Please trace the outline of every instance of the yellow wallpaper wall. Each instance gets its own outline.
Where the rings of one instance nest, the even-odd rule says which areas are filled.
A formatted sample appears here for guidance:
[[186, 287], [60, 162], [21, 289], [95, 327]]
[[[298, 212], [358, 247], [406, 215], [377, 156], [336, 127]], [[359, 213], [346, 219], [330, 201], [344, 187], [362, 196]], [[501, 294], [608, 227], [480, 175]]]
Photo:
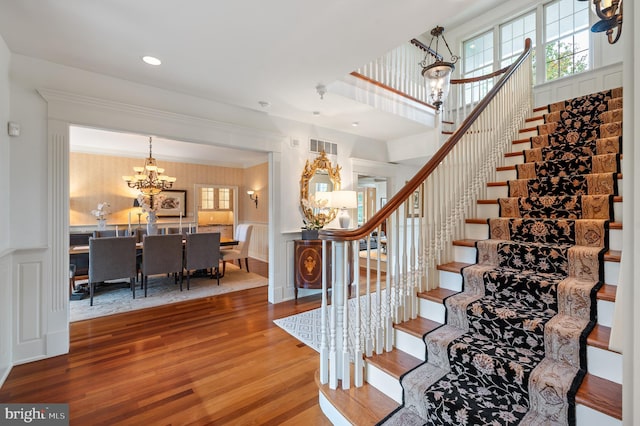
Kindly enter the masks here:
[[[122, 176], [133, 174], [133, 166], [144, 166], [144, 158], [129, 158], [81, 153], [70, 153], [70, 226], [92, 226], [96, 224], [96, 218], [91, 215], [91, 210], [96, 209], [98, 202], [110, 202], [112, 214], [107, 217], [107, 225], [127, 225], [130, 212], [132, 223], [137, 224], [139, 209], [133, 207], [133, 202], [137, 195], [136, 190], [132, 189], [122, 180]], [[267, 221], [267, 199], [268, 163], [245, 169], [173, 162], [158, 160], [159, 166], [165, 169], [167, 174], [178, 178], [172, 189], [187, 190], [187, 214], [182, 223], [194, 221], [194, 184], [206, 184], [238, 186], [239, 209], [238, 216], [240, 222], [251, 221]], [[255, 185], [260, 195], [258, 212], [246, 193], [248, 185]], [[172, 221], [177, 222], [178, 218], [161, 218], [160, 222]], [[146, 215], [142, 215], [142, 221], [144, 224]]]

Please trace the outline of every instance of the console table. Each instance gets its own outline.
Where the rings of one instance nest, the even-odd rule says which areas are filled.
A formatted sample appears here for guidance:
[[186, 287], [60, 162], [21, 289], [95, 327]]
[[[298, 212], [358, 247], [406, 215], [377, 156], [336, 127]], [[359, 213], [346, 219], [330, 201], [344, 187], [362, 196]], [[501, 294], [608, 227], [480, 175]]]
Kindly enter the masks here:
[[[294, 252], [295, 282], [295, 299], [297, 299], [299, 288], [310, 289], [322, 289], [322, 240], [295, 240]], [[332, 284], [331, 277], [331, 244], [327, 243], [327, 254], [329, 259], [326, 265], [327, 281], [327, 289], [331, 288]], [[350, 286], [353, 276], [352, 269], [350, 266], [349, 271], [349, 294], [351, 290]], [[349, 262], [351, 265], [352, 259], [352, 250], [349, 250]]]

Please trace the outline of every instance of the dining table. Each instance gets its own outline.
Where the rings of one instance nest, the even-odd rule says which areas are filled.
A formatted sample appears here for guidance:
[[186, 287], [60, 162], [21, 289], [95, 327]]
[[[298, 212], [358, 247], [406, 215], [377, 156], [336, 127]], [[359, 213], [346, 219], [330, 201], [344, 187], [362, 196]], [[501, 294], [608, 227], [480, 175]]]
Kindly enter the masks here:
[[[75, 246], [70, 246], [69, 251], [69, 255], [85, 254], [89, 254], [89, 245], [73, 245]], [[231, 246], [239, 245], [239, 241], [233, 239], [228, 237], [221, 237], [220, 242], [220, 247]], [[136, 250], [143, 250], [143, 243], [139, 241], [136, 245]], [[187, 240], [183, 239], [183, 244], [185, 244]]]

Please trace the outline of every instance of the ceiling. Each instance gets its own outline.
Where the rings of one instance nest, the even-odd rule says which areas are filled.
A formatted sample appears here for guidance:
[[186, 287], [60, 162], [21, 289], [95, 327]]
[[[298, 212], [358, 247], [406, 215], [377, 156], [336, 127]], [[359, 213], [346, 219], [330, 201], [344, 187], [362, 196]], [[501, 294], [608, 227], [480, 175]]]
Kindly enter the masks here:
[[[182, 2], [167, 0], [0, 0], [0, 34], [12, 52], [111, 76], [262, 112], [272, 115], [380, 140], [389, 140], [420, 132], [419, 125], [329, 92], [322, 101], [316, 91], [317, 84], [330, 85], [359, 67], [437, 25], [455, 25], [506, 0], [403, 0], [399, 2], [384, 0], [328, 0], [312, 3], [296, 0], [239, 0], [227, 1], [193, 0]], [[154, 67], [140, 61], [145, 54], [162, 59], [162, 65]], [[260, 101], [268, 102], [271, 106], [261, 107]], [[360, 122], [357, 128], [350, 124], [355, 121]]]

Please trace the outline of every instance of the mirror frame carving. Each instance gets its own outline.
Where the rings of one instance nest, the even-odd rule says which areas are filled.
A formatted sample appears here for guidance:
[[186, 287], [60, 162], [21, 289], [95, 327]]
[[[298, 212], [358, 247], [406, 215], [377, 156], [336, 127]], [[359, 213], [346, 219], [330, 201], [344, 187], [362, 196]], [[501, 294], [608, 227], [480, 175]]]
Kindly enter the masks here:
[[340, 190], [341, 182], [340, 172], [341, 168], [338, 164], [333, 168], [331, 162], [326, 156], [326, 154], [323, 150], [316, 159], [311, 163], [307, 159], [300, 181], [300, 207], [303, 215], [306, 221], [314, 223], [320, 223], [323, 227], [330, 222], [335, 219], [337, 213], [337, 209], [329, 208], [327, 213], [314, 213], [313, 209], [304, 205], [303, 200], [308, 200], [309, 196], [309, 184], [311, 180], [316, 174], [317, 170], [325, 170], [330, 180], [333, 184], [333, 191]]

